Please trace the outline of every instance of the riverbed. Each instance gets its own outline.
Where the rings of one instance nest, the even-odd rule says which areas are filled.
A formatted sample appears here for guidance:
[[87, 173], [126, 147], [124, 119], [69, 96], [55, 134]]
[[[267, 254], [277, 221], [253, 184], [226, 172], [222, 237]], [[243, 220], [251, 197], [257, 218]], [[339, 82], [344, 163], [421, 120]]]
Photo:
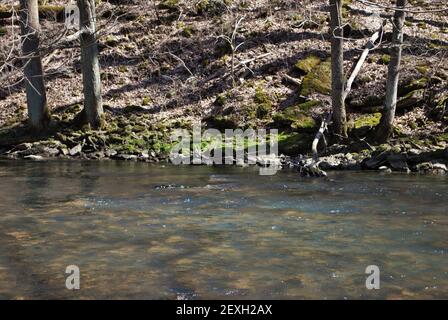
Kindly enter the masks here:
[[[157, 165], [144, 163], [107, 161], [101, 162], [63, 161], [0, 161], [0, 299], [119, 299], [417, 299], [448, 298], [448, 177], [411, 174], [381, 174], [377, 172], [330, 172], [327, 178], [303, 178], [293, 171], [280, 171], [274, 176], [261, 176], [256, 168]], [[380, 271], [380, 290], [366, 289], [366, 266], [377, 265]], [[80, 290], [66, 289], [66, 267], [76, 265], [80, 271]]]

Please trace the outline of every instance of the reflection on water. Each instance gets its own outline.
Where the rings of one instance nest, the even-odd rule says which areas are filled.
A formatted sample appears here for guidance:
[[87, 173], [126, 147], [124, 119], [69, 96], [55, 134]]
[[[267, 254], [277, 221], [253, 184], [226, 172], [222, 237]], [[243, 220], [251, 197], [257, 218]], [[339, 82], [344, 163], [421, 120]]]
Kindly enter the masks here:
[[[381, 175], [374, 173], [332, 173], [328, 179], [301, 179], [293, 172], [280, 172], [274, 176], [259, 176], [256, 169], [200, 167], [177, 167], [118, 162], [0, 162], [0, 299], [38, 298], [138, 298], [142, 299], [267, 298], [301, 299], [448, 298], [447, 252], [448, 248], [447, 178], [410, 175]], [[65, 288], [65, 267], [76, 264], [81, 269], [81, 291], [70, 291]], [[379, 265], [381, 272], [381, 289], [369, 291], [365, 287], [365, 268], [369, 265]]]

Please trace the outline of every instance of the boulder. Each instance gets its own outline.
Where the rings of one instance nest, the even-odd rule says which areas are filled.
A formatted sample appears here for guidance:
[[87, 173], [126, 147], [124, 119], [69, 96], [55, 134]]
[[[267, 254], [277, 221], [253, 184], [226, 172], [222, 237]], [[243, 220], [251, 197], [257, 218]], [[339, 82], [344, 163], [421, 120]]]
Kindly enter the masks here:
[[75, 156], [81, 153], [82, 151], [82, 146], [79, 144], [75, 146], [69, 150], [69, 155], [71, 156]]
[[389, 164], [392, 170], [396, 171], [407, 172], [409, 171], [409, 167], [406, 161], [406, 156], [401, 154], [392, 154], [387, 157], [387, 161]]

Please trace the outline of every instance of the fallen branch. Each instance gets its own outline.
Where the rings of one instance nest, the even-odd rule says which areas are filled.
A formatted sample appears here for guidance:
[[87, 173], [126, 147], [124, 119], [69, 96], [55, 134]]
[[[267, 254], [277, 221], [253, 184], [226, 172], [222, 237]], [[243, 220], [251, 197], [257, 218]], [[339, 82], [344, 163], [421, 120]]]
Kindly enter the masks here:
[[247, 65], [246, 64], [257, 60], [261, 58], [263, 58], [270, 55], [271, 53], [269, 52], [267, 53], [265, 53], [260, 55], [253, 58], [247, 59], [240, 62], [239, 63], [236, 67], [237, 68], [243, 65]]
[[319, 142], [322, 137], [324, 137], [324, 132], [327, 130], [328, 126], [329, 123], [332, 117], [332, 112], [330, 111], [327, 116], [327, 117], [323, 119], [320, 127], [313, 141], [312, 145], [312, 149], [313, 157], [314, 161], [317, 161], [318, 157], [318, 152], [317, 147]]
[[364, 63], [370, 51], [374, 48], [375, 48], [375, 42], [380, 38], [380, 34], [381, 36], [383, 32], [384, 23], [380, 29], [373, 34], [365, 46], [365, 48], [362, 53], [356, 64], [355, 64], [351, 74], [347, 82], [345, 92], [344, 90], [343, 99], [344, 101], [349, 94], [351, 90], [353, 83], [360, 71], [362, 66]]
[[296, 78], [294, 78], [286, 74], [283, 74], [283, 78], [288, 81], [292, 83], [298, 85], [296, 86], [301, 86], [302, 84], [301, 80], [300, 80]]

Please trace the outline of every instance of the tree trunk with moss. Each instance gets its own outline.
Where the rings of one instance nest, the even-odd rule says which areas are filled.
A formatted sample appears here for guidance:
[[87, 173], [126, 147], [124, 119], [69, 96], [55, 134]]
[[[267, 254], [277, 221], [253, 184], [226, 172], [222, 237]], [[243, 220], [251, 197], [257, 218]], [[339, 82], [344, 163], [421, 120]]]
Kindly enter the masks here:
[[101, 93], [101, 85], [100, 72], [96, 34], [96, 23], [95, 0], [76, 0], [80, 11], [80, 27], [81, 33], [80, 37], [81, 47], [81, 65], [83, 80], [84, 102], [84, 108], [82, 116], [92, 127], [97, 128], [102, 126], [103, 120], [103, 109]]
[[[388, 72], [386, 94], [385, 103], [383, 112], [380, 123], [378, 126], [376, 134], [376, 138], [378, 142], [386, 142], [392, 133], [397, 102], [397, 98], [399, 77], [399, 72], [402, 55], [403, 33], [403, 29], [406, 13], [402, 10], [396, 10], [395, 13], [393, 23], [393, 33], [392, 46], [390, 49], [390, 54], [391, 58], [388, 67]], [[397, 8], [404, 8], [407, 2], [406, 0], [397, 0]]]
[[332, 102], [333, 124], [333, 132], [340, 138], [347, 136], [347, 132], [346, 113], [344, 101], [344, 82], [345, 84], [343, 65], [343, 40], [342, 17], [342, 0], [330, 0], [330, 16], [331, 20], [330, 24], [331, 30], [331, 41], [332, 87]]
[[22, 39], [22, 51], [24, 58], [24, 71], [28, 113], [30, 127], [37, 131], [40, 131], [48, 127], [50, 116], [47, 103], [42, 63], [39, 48], [39, 36], [40, 30], [38, 8], [38, 4], [37, 0], [20, 0], [20, 10]]

